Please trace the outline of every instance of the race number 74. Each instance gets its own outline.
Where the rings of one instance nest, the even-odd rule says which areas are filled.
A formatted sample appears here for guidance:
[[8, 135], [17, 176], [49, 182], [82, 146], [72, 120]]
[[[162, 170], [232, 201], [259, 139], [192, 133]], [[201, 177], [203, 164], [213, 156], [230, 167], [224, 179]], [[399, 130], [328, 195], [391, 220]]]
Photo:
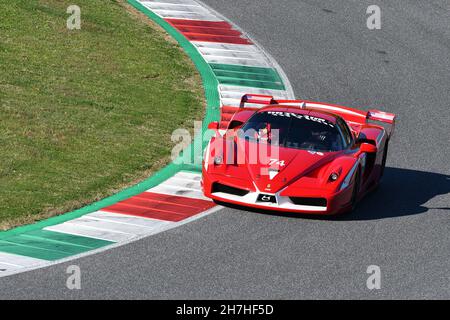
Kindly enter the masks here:
[[282, 167], [286, 166], [285, 165], [285, 161], [283, 160], [274, 159], [270, 159], [269, 164], [271, 166], [276, 165]]

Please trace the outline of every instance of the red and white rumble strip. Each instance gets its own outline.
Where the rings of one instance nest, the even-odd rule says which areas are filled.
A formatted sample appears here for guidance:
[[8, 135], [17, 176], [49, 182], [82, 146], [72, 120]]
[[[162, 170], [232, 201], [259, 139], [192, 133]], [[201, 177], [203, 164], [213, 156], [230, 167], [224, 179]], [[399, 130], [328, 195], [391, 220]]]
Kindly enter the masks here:
[[129, 241], [168, 227], [206, 211], [214, 207], [214, 203], [203, 197], [200, 185], [200, 174], [185, 172], [180, 172], [160, 185], [134, 197], [105, 208], [100, 211], [89, 214], [77, 219], [66, 222], [62, 224], [46, 228], [45, 230], [116, 242]]

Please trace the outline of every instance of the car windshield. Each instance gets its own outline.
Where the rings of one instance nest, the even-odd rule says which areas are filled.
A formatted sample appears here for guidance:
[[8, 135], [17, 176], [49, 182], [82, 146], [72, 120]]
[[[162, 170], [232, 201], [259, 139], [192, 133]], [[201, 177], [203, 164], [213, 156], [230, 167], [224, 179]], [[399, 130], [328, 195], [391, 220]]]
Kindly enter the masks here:
[[339, 151], [344, 148], [344, 141], [342, 135], [336, 125], [325, 119], [317, 117], [289, 112], [269, 111], [257, 113], [251, 117], [243, 127], [241, 133], [246, 139], [260, 143], [269, 143], [278, 145], [281, 147], [326, 152]]

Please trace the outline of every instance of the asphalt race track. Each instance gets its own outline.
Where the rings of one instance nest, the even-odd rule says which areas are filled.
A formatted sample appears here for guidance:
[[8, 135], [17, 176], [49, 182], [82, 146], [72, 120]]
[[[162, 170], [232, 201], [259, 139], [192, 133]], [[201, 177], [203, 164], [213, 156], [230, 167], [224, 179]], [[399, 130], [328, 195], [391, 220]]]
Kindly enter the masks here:
[[[402, 298], [450, 298], [450, 166], [449, 162], [450, 112], [450, 6], [447, 0], [376, 1], [382, 11], [382, 30], [368, 30], [366, 9], [374, 1], [294, 0], [265, 1], [257, 0], [209, 0], [204, 2], [236, 23], [264, 47], [285, 70], [299, 98], [365, 108], [369, 106], [396, 113], [399, 118], [394, 138], [391, 142], [387, 169], [383, 183], [378, 190], [367, 198], [352, 215], [330, 219], [319, 219], [245, 211], [237, 208], [227, 208], [191, 223], [119, 248], [59, 265], [0, 279], [0, 298], [105, 299], [118, 298], [205, 299], [237, 298], [241, 299]], [[67, 290], [67, 266], [75, 264], [80, 266], [82, 274], [81, 290]], [[374, 264], [381, 268], [381, 289], [371, 291], [366, 287], [367, 267]]]

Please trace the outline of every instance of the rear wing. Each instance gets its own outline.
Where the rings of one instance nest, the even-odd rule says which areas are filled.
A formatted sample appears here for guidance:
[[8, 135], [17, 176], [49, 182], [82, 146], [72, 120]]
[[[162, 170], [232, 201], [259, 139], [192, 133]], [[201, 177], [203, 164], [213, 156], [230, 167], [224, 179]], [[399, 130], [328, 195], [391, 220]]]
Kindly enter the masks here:
[[273, 96], [253, 94], [245, 94], [241, 99], [239, 106], [225, 106], [225, 105], [221, 107], [221, 116], [219, 124], [219, 129], [222, 133], [228, 129], [233, 118], [235, 114], [243, 109], [255, 111], [259, 109], [264, 106], [267, 106], [273, 104], [277, 104], [277, 101], [275, 101]]
[[245, 94], [242, 98], [239, 107], [235, 106], [222, 106], [220, 129], [226, 130], [235, 113], [245, 108], [246, 109], [255, 111], [260, 108], [271, 105], [280, 105], [297, 107], [302, 108], [322, 110], [334, 114], [338, 115], [348, 122], [361, 125], [364, 124], [374, 122], [380, 123], [386, 130], [390, 137], [394, 130], [396, 118], [396, 114], [384, 112], [379, 110], [374, 110], [364, 111], [352, 108], [331, 104], [327, 104], [303, 100], [276, 100], [273, 96], [256, 94]]
[[367, 113], [367, 119], [370, 120], [382, 122], [390, 124], [395, 124], [396, 116], [395, 114], [391, 113], [389, 113], [377, 110], [369, 110]]
[[371, 122], [376, 122], [384, 124], [383, 126], [388, 132], [390, 136], [393, 133], [395, 125], [396, 118], [395, 114], [373, 109], [368, 111], [364, 111], [352, 108], [331, 104], [326, 104], [303, 100], [276, 100], [273, 96], [252, 94], [247, 94], [242, 97], [240, 108], [244, 108], [250, 104], [254, 108], [256, 104], [260, 108], [269, 105], [284, 105], [312, 109], [318, 109], [338, 115], [348, 122], [353, 122], [359, 124], [363, 124]]
[[394, 131], [395, 131], [396, 115], [392, 113], [389, 113], [377, 110], [369, 110], [367, 113], [367, 122], [379, 122], [376, 124], [379, 124], [384, 127], [387, 133], [389, 138], [393, 135]]

